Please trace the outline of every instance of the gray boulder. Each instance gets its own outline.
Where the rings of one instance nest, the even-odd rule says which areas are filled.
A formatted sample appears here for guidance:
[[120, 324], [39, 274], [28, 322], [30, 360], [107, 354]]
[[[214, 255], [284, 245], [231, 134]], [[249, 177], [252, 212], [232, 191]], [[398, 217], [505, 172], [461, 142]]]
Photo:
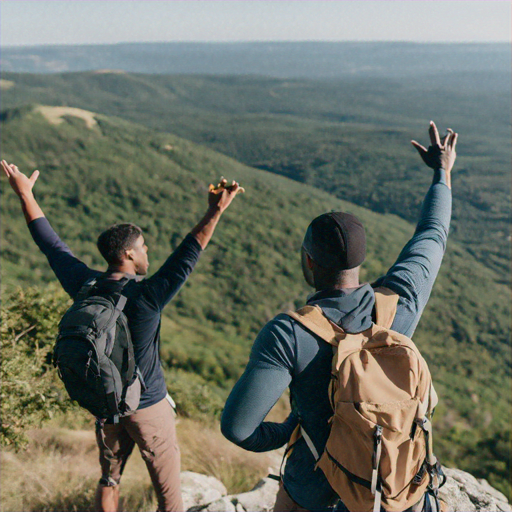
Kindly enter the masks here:
[[227, 495], [227, 491], [224, 485], [217, 478], [187, 471], [181, 473], [181, 480], [182, 494], [184, 505], [184, 511], [201, 510], [204, 506], [217, 500]]
[[459, 469], [443, 468], [447, 478], [447, 482], [439, 491], [440, 498], [448, 505], [449, 512], [512, 512], [512, 508], [503, 494], [491, 487], [489, 483], [485, 480], [478, 480], [470, 474]]
[[[279, 486], [278, 482], [269, 478], [262, 479], [251, 491], [234, 495], [228, 495], [225, 486], [215, 478], [190, 472], [185, 472], [181, 474], [183, 496], [185, 508], [188, 512], [270, 512], [273, 507]], [[470, 474], [460, 470], [442, 467], [447, 477], [447, 483], [439, 490], [440, 498], [448, 505], [448, 512], [512, 512], [512, 508], [504, 495], [495, 489], [485, 480], [478, 480]]]
[[232, 501], [231, 497], [226, 496], [206, 505], [206, 507], [199, 509], [203, 512], [237, 512], [236, 504]]
[[279, 486], [279, 484], [276, 480], [268, 478], [264, 478], [250, 491], [248, 492], [232, 496], [233, 501], [236, 502], [238, 508], [237, 512], [247, 511], [248, 512], [268, 512], [272, 510], [274, 505]]

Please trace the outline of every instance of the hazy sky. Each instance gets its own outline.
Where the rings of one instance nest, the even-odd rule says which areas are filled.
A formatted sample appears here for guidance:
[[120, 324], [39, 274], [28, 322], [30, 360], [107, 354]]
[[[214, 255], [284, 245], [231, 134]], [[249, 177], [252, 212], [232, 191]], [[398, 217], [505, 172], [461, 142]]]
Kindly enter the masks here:
[[499, 42], [511, 42], [512, 3], [508, 0], [498, 1], [479, 0], [467, 1], [382, 0], [378, 1], [356, 0], [185, 0], [51, 0], [1, 0], [1, 45], [78, 44], [155, 41], [266, 41], [299, 40], [350, 41], [385, 40], [432, 42], [448, 41]]

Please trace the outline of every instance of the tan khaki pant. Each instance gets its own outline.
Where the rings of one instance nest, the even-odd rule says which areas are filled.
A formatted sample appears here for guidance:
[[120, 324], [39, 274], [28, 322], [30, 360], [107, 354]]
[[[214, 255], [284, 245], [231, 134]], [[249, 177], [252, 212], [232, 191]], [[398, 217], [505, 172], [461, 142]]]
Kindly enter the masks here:
[[96, 436], [100, 454], [99, 458], [102, 471], [101, 485], [111, 486], [119, 484], [126, 463], [136, 443], [148, 469], [158, 499], [158, 512], [183, 512], [183, 506], [180, 481], [180, 453], [177, 441], [175, 425], [175, 413], [167, 399], [163, 400], [147, 408], [139, 410], [129, 416], [121, 418], [118, 424], [102, 424], [97, 423]]
[[289, 495], [281, 483], [276, 497], [276, 501], [273, 510], [275, 512], [309, 512], [307, 509], [303, 508], [295, 502]]

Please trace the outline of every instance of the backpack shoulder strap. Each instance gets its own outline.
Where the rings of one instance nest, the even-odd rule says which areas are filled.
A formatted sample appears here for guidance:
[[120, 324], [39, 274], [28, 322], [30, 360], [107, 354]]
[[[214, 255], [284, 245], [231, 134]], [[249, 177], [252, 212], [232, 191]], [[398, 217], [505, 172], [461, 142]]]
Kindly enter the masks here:
[[337, 346], [341, 337], [346, 336], [343, 330], [328, 320], [323, 313], [320, 307], [316, 305], [312, 306], [307, 305], [295, 311], [288, 311], [286, 314], [297, 321], [312, 333], [318, 336], [331, 345]]
[[93, 278], [88, 280], [83, 284], [78, 293], [74, 301], [77, 302], [83, 300], [87, 297], [89, 293], [92, 289], [97, 283], [97, 278], [95, 277]]
[[379, 287], [374, 289], [375, 295], [375, 324], [386, 329], [390, 329], [397, 312], [397, 306], [399, 298], [398, 294], [387, 288], [383, 287]]

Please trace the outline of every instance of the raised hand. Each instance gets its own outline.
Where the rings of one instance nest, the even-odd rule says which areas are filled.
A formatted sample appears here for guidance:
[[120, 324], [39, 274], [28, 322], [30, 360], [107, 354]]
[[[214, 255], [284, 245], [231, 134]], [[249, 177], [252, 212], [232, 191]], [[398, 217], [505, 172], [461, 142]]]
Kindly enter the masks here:
[[20, 198], [31, 194], [35, 183], [39, 175], [39, 171], [35, 170], [29, 178], [24, 174], [20, 172], [17, 166], [13, 164], [9, 164], [3, 159], [1, 163], [3, 169], [9, 180], [9, 182], [14, 191]]
[[209, 194], [208, 199], [209, 207], [220, 211], [221, 213], [227, 209], [238, 192], [245, 192], [244, 188], [234, 181], [228, 186], [227, 181], [223, 176], [216, 188], [212, 183], [209, 187]]
[[5, 160], [1, 160], [1, 164], [4, 171], [9, 180], [9, 182], [14, 191], [19, 197], [21, 201], [22, 210], [24, 214], [27, 224], [36, 219], [44, 216], [44, 214], [34, 197], [32, 190], [40, 172], [36, 169], [29, 178], [19, 171], [18, 167], [13, 164], [8, 164]]
[[450, 178], [450, 174], [456, 158], [456, 152], [455, 150], [458, 136], [459, 135], [449, 128], [446, 135], [441, 139], [435, 123], [432, 120], [430, 123], [429, 132], [431, 143], [428, 150], [416, 141], [412, 139], [411, 143], [417, 150], [426, 165], [434, 169], [438, 169], [442, 168], [446, 171], [448, 183]]

